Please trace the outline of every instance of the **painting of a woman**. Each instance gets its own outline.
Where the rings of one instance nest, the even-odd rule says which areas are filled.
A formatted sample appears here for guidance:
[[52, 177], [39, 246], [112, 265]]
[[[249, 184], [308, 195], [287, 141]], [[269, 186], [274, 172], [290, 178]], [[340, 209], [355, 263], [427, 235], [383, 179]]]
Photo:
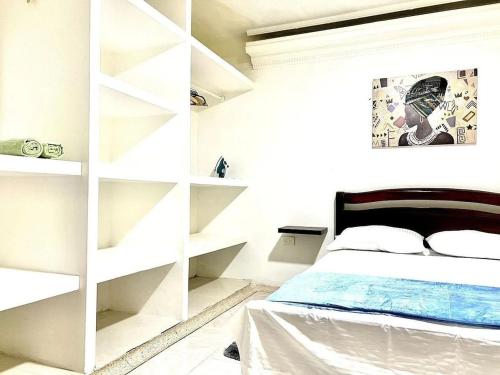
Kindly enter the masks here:
[[434, 76], [417, 81], [410, 89], [406, 95], [405, 100], [405, 121], [409, 131], [401, 135], [398, 142], [399, 146], [433, 145], [446, 144], [453, 144], [454, 140], [452, 136], [445, 132], [436, 131], [431, 125], [428, 118], [434, 111], [443, 102], [448, 83], [444, 77]]

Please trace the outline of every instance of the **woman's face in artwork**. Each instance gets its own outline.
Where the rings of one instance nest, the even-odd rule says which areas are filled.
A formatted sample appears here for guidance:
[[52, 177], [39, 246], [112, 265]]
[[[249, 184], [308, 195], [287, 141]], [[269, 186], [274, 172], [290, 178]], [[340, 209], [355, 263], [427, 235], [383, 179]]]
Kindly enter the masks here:
[[411, 128], [412, 127], [418, 125], [420, 122], [420, 115], [411, 105], [407, 104], [405, 106], [405, 119], [407, 126]]

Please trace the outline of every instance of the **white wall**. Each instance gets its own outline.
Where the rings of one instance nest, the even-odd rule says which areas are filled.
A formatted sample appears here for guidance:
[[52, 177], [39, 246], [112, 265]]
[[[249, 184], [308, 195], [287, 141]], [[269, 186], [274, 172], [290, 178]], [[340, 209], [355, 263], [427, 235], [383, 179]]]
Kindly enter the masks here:
[[[254, 72], [256, 90], [201, 113], [198, 131], [198, 166], [200, 173], [208, 173], [214, 162], [221, 153], [229, 160], [231, 175], [247, 178], [251, 185], [240, 204], [249, 234], [249, 241], [225, 270], [223, 276], [251, 278], [263, 283], [278, 284], [309, 266], [317, 258], [325, 254], [321, 249], [333, 238], [333, 204], [336, 191], [357, 191], [396, 187], [456, 187], [500, 191], [500, 174], [497, 167], [500, 127], [498, 120], [498, 88], [500, 84], [498, 65], [500, 57], [499, 40], [479, 43], [419, 44], [311, 63], [275, 66]], [[371, 149], [371, 83], [374, 78], [479, 67], [478, 144], [471, 146], [438, 146], [419, 148]], [[283, 247], [279, 242], [278, 227], [284, 225], [308, 225], [329, 226], [329, 232], [324, 242], [317, 238], [297, 237], [296, 247]]]

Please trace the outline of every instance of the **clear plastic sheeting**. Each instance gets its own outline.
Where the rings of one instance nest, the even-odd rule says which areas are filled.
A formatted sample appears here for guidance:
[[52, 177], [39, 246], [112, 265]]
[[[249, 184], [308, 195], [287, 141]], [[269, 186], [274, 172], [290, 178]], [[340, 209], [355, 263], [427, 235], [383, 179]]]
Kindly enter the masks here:
[[[500, 374], [500, 330], [445, 324], [385, 315], [317, 309], [266, 301], [251, 301], [246, 307], [242, 327], [238, 341], [243, 374], [326, 374], [407, 375], [411, 374], [426, 375], [446, 374], [469, 375]], [[308, 271], [335, 272], [400, 277], [447, 282], [460, 282], [475, 285], [500, 286], [500, 261], [489, 260], [348, 251], [338, 251], [327, 255]]]

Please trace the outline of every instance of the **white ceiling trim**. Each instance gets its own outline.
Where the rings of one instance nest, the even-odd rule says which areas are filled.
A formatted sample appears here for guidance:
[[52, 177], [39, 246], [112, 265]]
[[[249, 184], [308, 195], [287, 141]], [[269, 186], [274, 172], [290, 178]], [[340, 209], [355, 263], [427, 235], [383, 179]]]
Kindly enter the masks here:
[[449, 43], [456, 42], [489, 40], [500, 36], [500, 4], [488, 6], [450, 11], [349, 27], [246, 43], [246, 52], [250, 55], [254, 69], [258, 69], [269, 65], [297, 63], [356, 54], [366, 54], [375, 52], [382, 49], [409, 46], [418, 43]]

